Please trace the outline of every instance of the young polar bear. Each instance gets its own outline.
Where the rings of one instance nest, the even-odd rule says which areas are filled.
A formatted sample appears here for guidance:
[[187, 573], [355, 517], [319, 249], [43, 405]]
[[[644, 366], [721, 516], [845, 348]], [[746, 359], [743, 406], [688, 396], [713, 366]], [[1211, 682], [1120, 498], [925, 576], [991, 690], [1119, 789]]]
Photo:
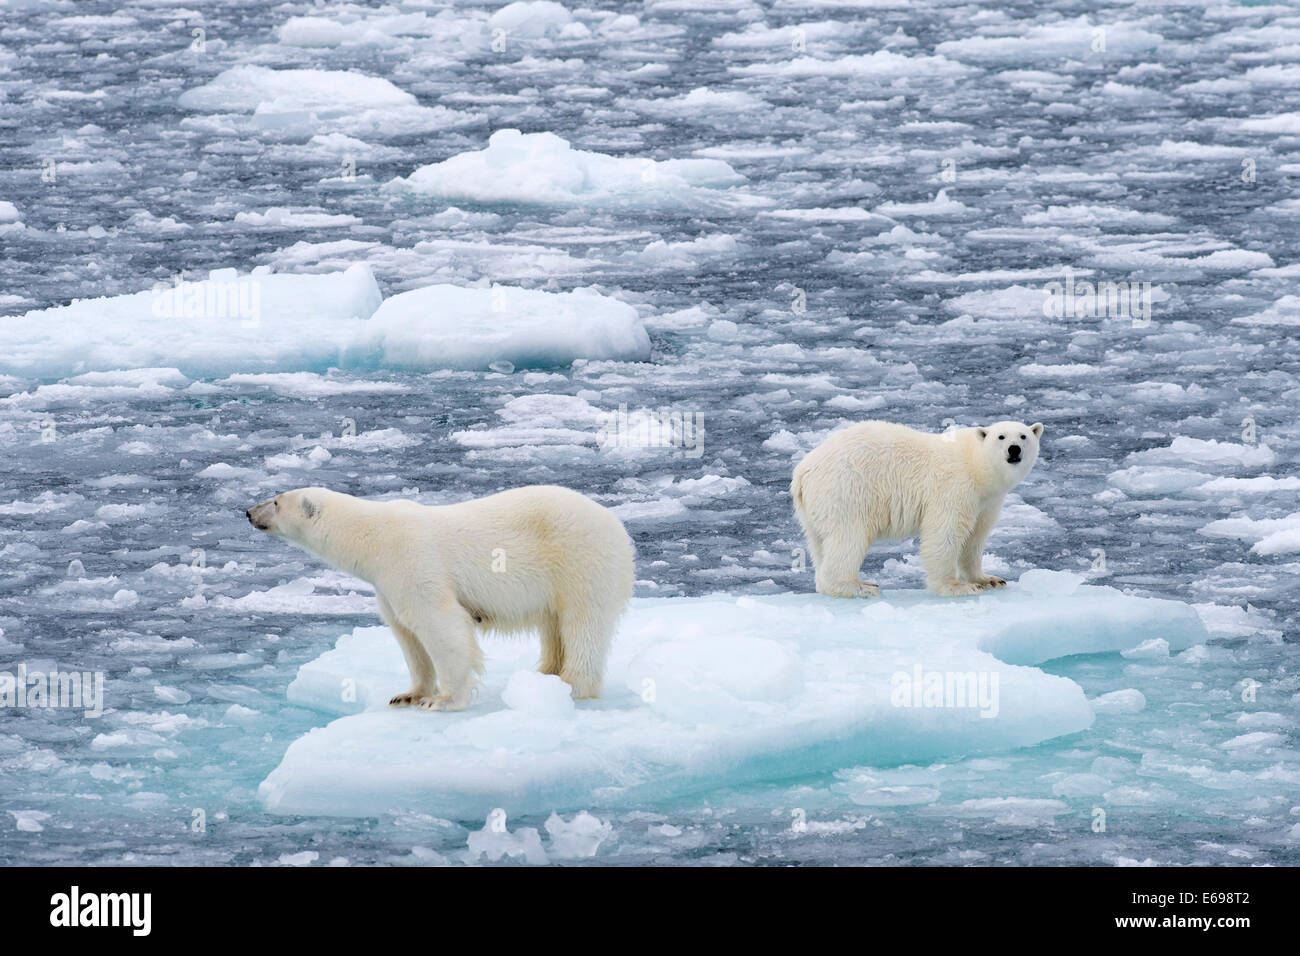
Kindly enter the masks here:
[[928, 589], [946, 596], [970, 595], [990, 587], [1004, 587], [1005, 580], [982, 573], [982, 551], [1008, 491], [1024, 479], [1037, 459], [1043, 425], [1006, 421], [934, 435], [883, 421], [868, 421], [834, 433], [802, 459], [794, 471], [791, 489], [795, 510], [806, 534], [815, 569], [816, 591], [836, 597], [879, 597], [879, 586], [859, 579], [859, 569], [871, 545], [878, 540], [900, 540], [918, 534]]
[[634, 549], [622, 523], [612, 512], [575, 491], [555, 486], [529, 486], [447, 506], [426, 506], [410, 501], [369, 501], [321, 488], [303, 488], [283, 493], [248, 510], [247, 517], [256, 528], [284, 538], [376, 587], [380, 615], [398, 638], [411, 675], [411, 689], [390, 699], [390, 705], [459, 711], [468, 705], [483, 663], [474, 629], [499, 632], [541, 631], [541, 673], [561, 676], [577, 699], [600, 696], [606, 658], [617, 621], [634, 591]]

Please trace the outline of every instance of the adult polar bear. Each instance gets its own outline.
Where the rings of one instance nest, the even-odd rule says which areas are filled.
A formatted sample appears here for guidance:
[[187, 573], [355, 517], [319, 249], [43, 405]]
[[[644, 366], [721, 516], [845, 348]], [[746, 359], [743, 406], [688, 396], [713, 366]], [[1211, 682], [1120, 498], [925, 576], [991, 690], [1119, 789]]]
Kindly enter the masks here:
[[375, 586], [381, 617], [397, 636], [411, 675], [411, 689], [391, 699], [392, 706], [416, 705], [431, 710], [465, 709], [484, 665], [474, 629], [504, 633], [540, 630], [542, 642], [541, 672], [561, 676], [577, 699], [600, 696], [606, 659], [615, 626], [633, 591], [635, 550], [621, 522], [613, 513], [575, 491], [555, 486], [527, 486], [452, 505], [428, 507], [412, 501], [370, 501], [321, 488], [300, 488], [251, 507], [246, 515], [255, 527], [285, 539]]
[[1009, 421], [933, 435], [888, 422], [868, 421], [836, 432], [809, 453], [795, 468], [791, 488], [795, 510], [807, 537], [814, 564], [816, 591], [834, 597], [879, 597], [879, 586], [858, 578], [861, 565], [874, 540], [901, 540], [918, 534], [928, 589], [950, 596], [974, 594], [986, 588], [1005, 586], [1006, 581], [981, 572], [983, 546], [999, 515], [1005, 495], [1026, 476], [1036, 460], [1043, 426]]

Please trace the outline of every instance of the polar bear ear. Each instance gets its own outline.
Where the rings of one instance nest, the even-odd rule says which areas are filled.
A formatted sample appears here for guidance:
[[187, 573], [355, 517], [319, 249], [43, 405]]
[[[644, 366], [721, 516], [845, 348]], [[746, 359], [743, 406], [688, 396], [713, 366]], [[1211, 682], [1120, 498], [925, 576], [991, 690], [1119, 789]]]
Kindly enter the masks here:
[[980, 440], [986, 439], [987, 435], [987, 429], [980, 427], [975, 429], [977, 435]]
[[317, 513], [318, 509], [316, 505], [308, 498], [301, 499], [301, 509], [304, 516], [309, 519], [314, 517]]
[[1036, 437], [1040, 437], [1042, 433], [1044, 428], [1043, 424], [1040, 422], [1034, 424], [1030, 426], [1030, 430], [1034, 433]]

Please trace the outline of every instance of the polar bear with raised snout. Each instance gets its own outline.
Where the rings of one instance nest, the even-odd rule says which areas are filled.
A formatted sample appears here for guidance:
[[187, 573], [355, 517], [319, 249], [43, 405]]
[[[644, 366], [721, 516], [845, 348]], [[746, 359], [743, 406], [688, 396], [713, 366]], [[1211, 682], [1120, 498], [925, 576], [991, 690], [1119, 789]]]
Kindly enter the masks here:
[[956, 429], [937, 436], [883, 421], [869, 421], [837, 431], [803, 458], [795, 468], [791, 488], [795, 511], [804, 529], [814, 564], [816, 591], [835, 597], [879, 597], [879, 586], [859, 579], [859, 569], [871, 545], [878, 540], [902, 540], [918, 534], [928, 589], [946, 596], [969, 595], [1007, 582], [981, 572], [983, 546], [999, 515], [1006, 493], [1026, 477], [1037, 458], [1043, 425], [1004, 421], [983, 427]]
[[381, 616], [397, 637], [411, 674], [411, 688], [389, 701], [394, 706], [417, 705], [428, 710], [462, 710], [468, 705], [484, 664], [475, 629], [506, 633], [539, 631], [542, 638], [541, 673], [557, 675], [571, 686], [574, 698], [593, 698], [601, 694], [605, 662], [617, 621], [633, 593], [634, 548], [621, 522], [612, 512], [575, 491], [555, 486], [528, 486], [452, 505], [427, 506], [407, 500], [371, 501], [313, 486], [290, 491], [250, 508], [246, 516], [257, 529], [282, 537], [375, 587]]

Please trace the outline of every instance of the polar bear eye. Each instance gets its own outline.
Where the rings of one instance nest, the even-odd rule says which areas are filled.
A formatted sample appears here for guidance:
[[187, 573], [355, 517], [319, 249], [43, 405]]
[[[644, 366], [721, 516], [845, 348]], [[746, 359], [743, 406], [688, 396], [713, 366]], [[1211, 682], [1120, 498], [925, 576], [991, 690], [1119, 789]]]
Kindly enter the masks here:
[[1026, 440], [1026, 437], [1023, 433], [1020, 437], [1021, 440]]
[[1005, 435], [1000, 435], [999, 437], [999, 441], [1004, 441], [1005, 439]]

